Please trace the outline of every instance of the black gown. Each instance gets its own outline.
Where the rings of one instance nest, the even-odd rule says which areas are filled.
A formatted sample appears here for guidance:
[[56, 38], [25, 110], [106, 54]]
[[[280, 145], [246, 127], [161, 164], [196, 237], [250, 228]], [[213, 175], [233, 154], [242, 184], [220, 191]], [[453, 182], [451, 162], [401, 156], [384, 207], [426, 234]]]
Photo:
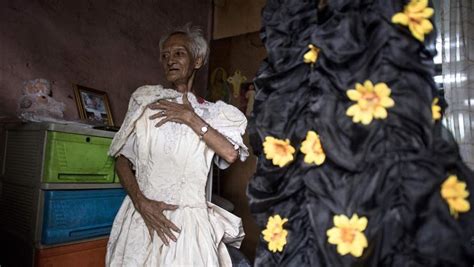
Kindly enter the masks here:
[[[247, 189], [250, 207], [258, 225], [263, 231], [270, 216], [278, 215], [289, 220], [283, 226], [288, 233], [283, 251], [271, 252], [266, 241], [260, 236], [255, 262], [255, 266], [472, 266], [474, 262], [474, 213], [471, 209], [453, 216], [447, 203], [440, 193], [442, 185], [450, 175], [456, 175], [459, 181], [464, 182], [468, 191], [474, 192], [474, 173], [463, 163], [452, 135], [443, 126], [440, 120], [433, 120], [432, 103], [439, 93], [432, 77], [434, 73], [433, 52], [427, 49], [435, 37], [434, 30], [426, 35], [423, 42], [414, 38], [408, 27], [391, 22], [395, 13], [402, 12], [409, 1], [391, 0], [329, 0], [324, 8], [318, 7], [318, 1], [290, 0], [268, 0], [262, 14], [262, 38], [268, 53], [254, 82], [257, 89], [254, 109], [249, 126], [252, 147], [258, 158], [257, 170]], [[355, 103], [347, 97], [347, 91], [367, 80], [385, 83], [389, 86], [395, 105], [388, 109], [387, 119], [375, 119], [367, 125], [356, 123], [346, 114], [348, 107]], [[333, 216], [343, 214], [350, 218], [354, 214], [366, 217], [368, 221], [364, 234], [368, 241], [360, 257], [339, 254], [334, 244], [328, 243], [328, 230], [334, 227]], [[264, 154], [263, 144], [267, 136], [289, 140], [295, 148], [294, 160], [282, 167], [274, 165]], [[318, 132], [326, 158], [321, 166], [304, 162], [304, 155], [300, 151], [301, 144], [309, 130]], [[304, 63], [303, 59], [310, 43], [320, 49], [317, 61], [313, 64]], [[474, 204], [472, 193], [465, 200]]]

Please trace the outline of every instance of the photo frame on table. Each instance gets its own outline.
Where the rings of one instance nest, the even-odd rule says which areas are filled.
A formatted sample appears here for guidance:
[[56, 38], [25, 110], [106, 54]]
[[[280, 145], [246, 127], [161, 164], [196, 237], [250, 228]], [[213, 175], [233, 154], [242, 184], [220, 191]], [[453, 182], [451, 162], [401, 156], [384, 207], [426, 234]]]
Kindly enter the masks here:
[[113, 118], [110, 107], [110, 103], [106, 92], [95, 89], [90, 88], [80, 85], [74, 84], [74, 92], [77, 106], [80, 118], [89, 121], [93, 124], [108, 126], [114, 126]]

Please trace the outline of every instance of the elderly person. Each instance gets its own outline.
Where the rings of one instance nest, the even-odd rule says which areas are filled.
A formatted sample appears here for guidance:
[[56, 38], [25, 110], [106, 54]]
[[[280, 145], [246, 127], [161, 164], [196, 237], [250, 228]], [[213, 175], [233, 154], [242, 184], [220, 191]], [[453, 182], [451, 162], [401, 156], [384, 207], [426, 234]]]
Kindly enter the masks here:
[[122, 184], [128, 193], [115, 219], [108, 244], [106, 260], [108, 266], [231, 266], [230, 256], [224, 243], [238, 247], [244, 236], [240, 219], [224, 210], [205, 201], [205, 189], [207, 178], [213, 159], [220, 168], [226, 167], [237, 159], [244, 160], [248, 155], [247, 149], [242, 140], [247, 122], [245, 117], [238, 109], [223, 102], [210, 103], [195, 95], [193, 84], [196, 73], [207, 61], [209, 48], [199, 29], [188, 26], [163, 37], [160, 41], [161, 62], [169, 85], [168, 90], [159, 85], [139, 87], [132, 96], [124, 123], [114, 139], [109, 152], [110, 155], [117, 157], [116, 169]]

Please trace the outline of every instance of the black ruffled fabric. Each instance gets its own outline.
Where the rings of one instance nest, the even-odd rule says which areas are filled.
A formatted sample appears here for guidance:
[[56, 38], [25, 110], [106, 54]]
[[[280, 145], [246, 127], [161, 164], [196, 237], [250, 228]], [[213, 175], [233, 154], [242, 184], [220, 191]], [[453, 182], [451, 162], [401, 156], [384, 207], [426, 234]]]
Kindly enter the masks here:
[[[432, 77], [434, 73], [433, 53], [413, 37], [407, 28], [391, 23], [392, 15], [401, 11], [408, 1], [392, 0], [328, 0], [328, 7], [318, 11], [318, 1], [290, 0], [268, 0], [262, 14], [262, 38], [269, 56], [263, 63], [255, 82], [257, 90], [253, 114], [249, 126], [252, 146], [258, 158], [257, 170], [247, 189], [251, 209], [259, 226], [264, 230], [269, 216], [277, 214], [289, 219], [284, 227], [289, 233], [283, 252], [273, 253], [267, 249], [267, 244], [261, 236], [254, 265], [261, 266], [471, 266], [474, 262], [474, 212], [460, 213], [458, 219], [453, 218], [445, 201], [440, 194], [441, 185], [450, 174], [456, 174], [459, 180], [464, 181], [471, 193], [468, 199], [473, 207], [474, 175], [461, 160], [456, 143], [440, 122], [433, 123], [431, 108], [432, 100], [438, 93]], [[355, 124], [345, 113], [352, 102], [346, 97], [346, 91], [363, 81], [384, 82], [391, 88], [395, 106], [389, 109], [387, 120], [374, 120], [370, 125]], [[368, 246], [361, 257], [342, 256], [337, 253], [336, 246], [328, 243], [326, 231], [333, 227], [333, 215], [345, 214], [349, 217], [354, 213], [368, 218], [368, 226], [364, 232], [368, 240]], [[295, 160], [283, 168], [274, 165], [264, 156], [262, 144], [266, 136], [290, 140], [297, 151]], [[309, 165], [303, 162], [304, 155], [298, 151], [309, 129], [318, 132], [327, 157], [323, 166]], [[314, 66], [302, 62], [310, 42], [321, 49], [318, 60]], [[434, 41], [434, 32], [425, 39], [425, 45]]]

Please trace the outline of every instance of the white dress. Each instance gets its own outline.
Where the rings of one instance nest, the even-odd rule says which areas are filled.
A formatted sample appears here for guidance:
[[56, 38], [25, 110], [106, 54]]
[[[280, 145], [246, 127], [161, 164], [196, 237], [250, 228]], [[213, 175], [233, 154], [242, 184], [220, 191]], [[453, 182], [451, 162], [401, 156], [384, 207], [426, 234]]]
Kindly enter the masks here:
[[[147, 109], [146, 105], [159, 99], [168, 97], [162, 95], [163, 91], [171, 93], [172, 100], [182, 104], [181, 94], [158, 86], [139, 88], [132, 97], [124, 124], [116, 136], [109, 152], [113, 156], [123, 155], [133, 163], [139, 187], [147, 198], [180, 206], [177, 210], [164, 212], [165, 216], [181, 229], [181, 233], [175, 233], [177, 241], [169, 241], [169, 246], [165, 245], [155, 232], [152, 238], [141, 216], [135, 209], [129, 197], [126, 197], [114, 221], [107, 248], [106, 266], [231, 266], [230, 256], [224, 243], [239, 247], [244, 235], [240, 218], [206, 201], [205, 190], [207, 176], [214, 158], [219, 165], [226, 165], [215, 154], [198, 136], [192, 129], [185, 125], [169, 122], [156, 129], [157, 120], [150, 120], [149, 116], [158, 112]], [[240, 157], [243, 161], [248, 155], [247, 149], [243, 143], [241, 135], [244, 133], [247, 121], [245, 117], [238, 109], [222, 102], [212, 103], [207, 102], [199, 103], [194, 95], [188, 93], [188, 98], [196, 113], [212, 127], [228, 138], [234, 145], [239, 146]]]

